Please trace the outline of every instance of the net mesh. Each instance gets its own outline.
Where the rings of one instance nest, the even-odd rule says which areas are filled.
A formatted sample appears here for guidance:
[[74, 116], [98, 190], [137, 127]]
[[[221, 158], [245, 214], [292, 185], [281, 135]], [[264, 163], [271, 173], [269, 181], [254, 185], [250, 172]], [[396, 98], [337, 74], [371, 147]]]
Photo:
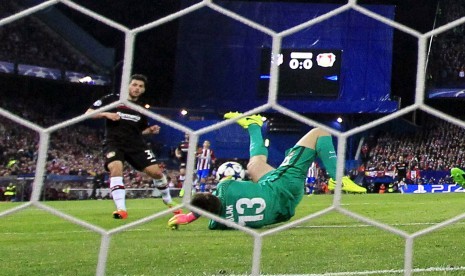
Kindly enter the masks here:
[[225, 121], [197, 130], [192, 130], [182, 125], [127, 102], [127, 90], [124, 85], [129, 82], [132, 65], [135, 38], [137, 34], [156, 27], [203, 8], [210, 9], [266, 34], [273, 38], [272, 50], [273, 54], [279, 53], [282, 39], [286, 37], [343, 12], [352, 9], [412, 36], [418, 40], [418, 52], [415, 99], [413, 104], [379, 119], [344, 132], [340, 132], [305, 117], [280, 105], [277, 98], [278, 69], [273, 63], [271, 67], [271, 76], [267, 103], [245, 112], [244, 116], [255, 114], [272, 109], [280, 113], [310, 126], [315, 126], [323, 128], [338, 138], [337, 184], [332, 205], [325, 209], [305, 217], [263, 232], [258, 232], [251, 229], [239, 226], [189, 205], [192, 186], [192, 179], [186, 179], [186, 194], [181, 205], [209, 218], [213, 219], [251, 235], [254, 241], [253, 259], [252, 266], [250, 270], [252, 275], [260, 275], [260, 262], [262, 254], [262, 242], [263, 238], [296, 226], [313, 219], [335, 211], [359, 221], [392, 233], [405, 239], [404, 275], [411, 275], [414, 271], [412, 263], [414, 250], [413, 246], [415, 238], [422, 236], [454, 223], [464, 218], [465, 213], [411, 234], [391, 226], [363, 216], [348, 210], [341, 205], [341, 180], [343, 173], [345, 153], [348, 137], [382, 124], [416, 110], [421, 110], [458, 126], [465, 127], [465, 123], [425, 104], [425, 76], [427, 43], [431, 37], [451, 29], [465, 22], [464, 18], [449, 23], [425, 33], [421, 33], [409, 27], [379, 15], [357, 4], [357, 0], [349, 0], [348, 3], [327, 13], [281, 32], [277, 32], [241, 16], [216, 4], [210, 0], [205, 0], [162, 18], [134, 29], [130, 29], [71, 1], [63, 0], [50, 0], [0, 20], [0, 26], [10, 23], [56, 4], [61, 3], [102, 23], [123, 32], [125, 36], [125, 50], [120, 92], [121, 97], [119, 102], [114, 103], [87, 115], [82, 115], [47, 128], [39, 126], [0, 108], [0, 115], [39, 133], [40, 137], [38, 160], [32, 195], [30, 201], [14, 208], [1, 212], [0, 217], [11, 215], [31, 206], [39, 208], [61, 218], [102, 235], [96, 271], [96, 275], [105, 275], [106, 266], [112, 235], [119, 233], [164, 216], [170, 214], [170, 209], [110, 230], [106, 230], [97, 226], [64, 213], [40, 202], [40, 193], [44, 184], [45, 162], [49, 145], [50, 134], [57, 130], [90, 118], [95, 113], [110, 109], [122, 102], [129, 105], [150, 117], [178, 130], [190, 134], [189, 158], [186, 171], [194, 171], [194, 154], [198, 140], [201, 135], [231, 124], [236, 122], [232, 120]]

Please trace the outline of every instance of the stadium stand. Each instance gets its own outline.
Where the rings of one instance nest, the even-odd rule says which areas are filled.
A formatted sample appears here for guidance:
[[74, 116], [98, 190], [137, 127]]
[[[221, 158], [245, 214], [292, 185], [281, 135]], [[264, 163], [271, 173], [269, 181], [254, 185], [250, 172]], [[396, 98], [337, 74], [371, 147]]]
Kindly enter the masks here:
[[[431, 56], [429, 59], [429, 68], [431, 85], [439, 87], [456, 87], [465, 84], [465, 41], [463, 36], [465, 29], [463, 25], [460, 25], [452, 29], [439, 35], [434, 37], [432, 45]], [[460, 18], [465, 11], [465, 1], [444, 0], [439, 3], [437, 14], [437, 25], [439, 26]]]
[[[108, 74], [108, 69], [94, 62], [76, 48], [43, 22], [33, 15], [16, 21], [1, 28], [0, 33], [0, 61], [9, 62], [16, 64], [25, 64], [58, 69], [63, 72], [66, 71], [81, 72], [87, 74]], [[13, 13], [25, 9], [15, 1], [2, 1], [2, 8], [0, 16], [5, 17]]]

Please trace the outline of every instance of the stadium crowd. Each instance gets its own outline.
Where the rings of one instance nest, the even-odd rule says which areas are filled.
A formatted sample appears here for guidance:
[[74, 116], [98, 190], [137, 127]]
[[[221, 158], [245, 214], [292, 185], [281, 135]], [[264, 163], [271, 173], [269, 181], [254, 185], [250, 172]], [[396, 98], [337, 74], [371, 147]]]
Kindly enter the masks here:
[[[464, 38], [465, 28], [462, 24], [450, 30], [434, 37], [432, 45], [431, 57], [429, 60], [429, 70], [433, 83], [438, 86], [446, 86], [451, 87], [463, 85], [465, 84], [465, 40]], [[458, 19], [462, 17], [465, 12], [465, 0], [443, 0], [440, 4], [437, 16], [437, 25], [439, 26]]]
[[[97, 67], [84, 56], [75, 49], [66, 43], [54, 32], [49, 30], [47, 26], [33, 16], [29, 16], [5, 25], [0, 28], [0, 61], [11, 62], [11, 63], [33, 65], [77, 72], [96, 73]], [[2, 1], [2, 7], [0, 10], [0, 18], [3, 18], [21, 10], [24, 9], [14, 1]]]
[[[68, 187], [86, 189], [94, 189], [94, 183], [92, 179], [105, 174], [101, 149], [103, 133], [101, 128], [88, 125], [84, 122], [55, 131], [50, 136], [49, 150], [47, 156], [45, 171], [46, 175], [73, 176], [84, 176], [81, 181], [52, 181], [48, 187], [49, 191], [45, 196], [49, 198], [58, 198], [58, 192]], [[38, 154], [39, 134], [4, 117], [0, 117], [0, 177], [6, 178], [10, 176], [33, 177], [35, 172]], [[53, 125], [62, 121], [58, 119], [47, 115], [39, 110], [47, 107], [40, 100], [27, 98], [21, 100], [8, 97], [4, 97], [2, 103], [3, 108], [23, 118], [40, 125]], [[128, 167], [124, 173], [124, 180], [127, 188], [150, 188], [153, 182], [146, 175]], [[170, 186], [180, 188], [184, 179], [183, 172], [179, 171], [178, 167], [166, 166], [162, 161], [162, 166], [166, 169], [166, 173], [171, 181]], [[98, 188], [108, 186], [106, 177], [103, 183]], [[4, 192], [0, 191], [1, 196]]]
[[[424, 125], [418, 132], [383, 132], [364, 144], [361, 151], [362, 165], [356, 170], [348, 172], [352, 177], [362, 176], [388, 176], [395, 180], [396, 168], [401, 156], [407, 165], [406, 182], [415, 184], [430, 183], [451, 183], [447, 176], [438, 179], [424, 178], [420, 172], [434, 171], [447, 172], [453, 167], [465, 167], [465, 144], [462, 140], [465, 130], [439, 119], [430, 118], [429, 123]], [[0, 30], [0, 60], [18, 63], [24, 63], [83, 72], [93, 72], [94, 68], [86, 59], [67, 45], [32, 16], [3, 26]], [[105, 173], [100, 148], [102, 136], [101, 130], [84, 124], [62, 129], [52, 133], [46, 165], [46, 173], [52, 175], [67, 175], [96, 177]], [[23, 175], [33, 175], [36, 170], [37, 153], [39, 140], [39, 134], [0, 116], [0, 177]], [[465, 29], [461, 24], [453, 30], [435, 37], [432, 67], [443, 82], [458, 81], [465, 83], [465, 45], [464, 37]], [[40, 110], [58, 110], [58, 108], [48, 108], [49, 102], [44, 102], [37, 98], [9, 99], [2, 97], [2, 107], [28, 120], [44, 126], [53, 125], [59, 121], [43, 114]], [[444, 0], [441, 5], [447, 5], [449, 9], [441, 9], [439, 16], [439, 24], [457, 19], [465, 12], [465, 1]], [[128, 188], [147, 188], [151, 186], [151, 180], [144, 174], [128, 168], [123, 175]], [[177, 168], [166, 164], [165, 169], [172, 187], [181, 188], [186, 175]], [[323, 193], [328, 192], [326, 187], [328, 179], [324, 171], [318, 168], [315, 181], [316, 190]], [[15, 1], [4, 1], [0, 10], [1, 19], [21, 9]], [[75, 188], [94, 188], [94, 182], [90, 181], [71, 183]], [[207, 179], [207, 190], [214, 189], [216, 182], [213, 171], [212, 176]], [[61, 191], [71, 184], [69, 183], [55, 183], [55, 189]]]
[[[361, 151], [361, 166], [347, 173], [354, 179], [361, 175], [366, 178], [375, 177], [391, 177], [393, 182], [397, 181], [396, 176], [396, 167], [401, 161], [406, 164], [406, 170], [404, 182], [412, 184], [423, 184], [452, 183], [448, 173], [452, 167], [465, 167], [465, 143], [462, 138], [465, 134], [465, 130], [448, 122], [431, 116], [426, 118], [427, 123], [411, 132], [381, 131], [366, 139]], [[89, 126], [85, 122], [70, 127], [64, 128], [52, 133], [50, 137], [50, 147], [45, 168], [48, 175], [85, 176], [89, 179], [105, 174], [101, 152], [102, 133], [100, 128]], [[0, 177], [15, 176], [33, 176], [36, 170], [39, 138], [38, 133], [0, 116]], [[39, 112], [35, 112], [33, 107], [21, 105], [3, 102], [4, 107], [9, 108], [22, 117], [32, 121], [38, 121], [51, 125], [59, 122], [55, 119], [48, 118]], [[166, 164], [162, 164], [170, 181], [170, 188], [182, 188], [182, 184], [185, 178], [185, 170], [180, 170], [173, 153]], [[146, 189], [151, 187], [151, 181], [147, 176], [128, 167], [124, 174], [124, 180], [128, 188]], [[317, 193], [328, 193], [327, 186], [328, 178], [323, 170], [317, 166], [312, 188]], [[70, 185], [74, 188], [93, 189], [94, 185], [93, 181], [81, 181], [79, 182], [64, 182], [50, 184], [59, 191]], [[207, 180], [207, 191], [216, 187], [215, 169]], [[443, 172], [444, 177], [436, 179], [426, 179], [423, 172]], [[108, 186], [107, 178], [98, 188]]]
[[[363, 163], [360, 169], [367, 175], [390, 176], [395, 177], [396, 170], [396, 166], [400, 161], [406, 164], [406, 181], [413, 184], [438, 183], [452, 183], [448, 173], [452, 167], [465, 167], [465, 144], [462, 138], [465, 133], [464, 129], [447, 122], [431, 116], [427, 116], [427, 123], [420, 130], [412, 132], [381, 132], [374, 141], [368, 141], [363, 145], [361, 154]], [[443, 177], [436, 179], [428, 179], [422, 176], [421, 172], [442, 172]]]

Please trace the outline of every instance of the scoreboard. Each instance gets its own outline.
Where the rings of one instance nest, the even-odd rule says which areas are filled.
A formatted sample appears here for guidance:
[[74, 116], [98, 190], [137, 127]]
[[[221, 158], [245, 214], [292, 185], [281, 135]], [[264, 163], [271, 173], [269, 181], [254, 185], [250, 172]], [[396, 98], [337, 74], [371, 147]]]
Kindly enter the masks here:
[[308, 98], [337, 98], [339, 94], [342, 51], [337, 49], [304, 49], [298, 48], [286, 49], [282, 49], [279, 55], [273, 56], [270, 48], [262, 48], [261, 53], [259, 88], [259, 96], [267, 96], [270, 76], [270, 68], [272, 63], [277, 63], [279, 72], [278, 97], [283, 98], [301, 97]]

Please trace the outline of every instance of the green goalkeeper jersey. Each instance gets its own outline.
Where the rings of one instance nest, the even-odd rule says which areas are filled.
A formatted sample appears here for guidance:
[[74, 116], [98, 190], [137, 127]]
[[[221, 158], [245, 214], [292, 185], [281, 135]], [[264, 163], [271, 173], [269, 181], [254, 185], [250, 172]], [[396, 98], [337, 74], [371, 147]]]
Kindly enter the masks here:
[[[295, 213], [296, 207], [302, 199], [304, 192], [304, 185], [309, 166], [315, 157], [315, 151], [304, 147], [297, 146], [291, 149], [283, 163], [276, 169], [263, 176], [257, 183], [250, 181], [226, 180], [220, 182], [214, 194], [220, 199], [222, 206], [219, 216], [223, 218], [251, 228], [260, 228], [264, 226], [289, 220]], [[226, 225], [210, 220], [209, 229], [229, 229]]]

